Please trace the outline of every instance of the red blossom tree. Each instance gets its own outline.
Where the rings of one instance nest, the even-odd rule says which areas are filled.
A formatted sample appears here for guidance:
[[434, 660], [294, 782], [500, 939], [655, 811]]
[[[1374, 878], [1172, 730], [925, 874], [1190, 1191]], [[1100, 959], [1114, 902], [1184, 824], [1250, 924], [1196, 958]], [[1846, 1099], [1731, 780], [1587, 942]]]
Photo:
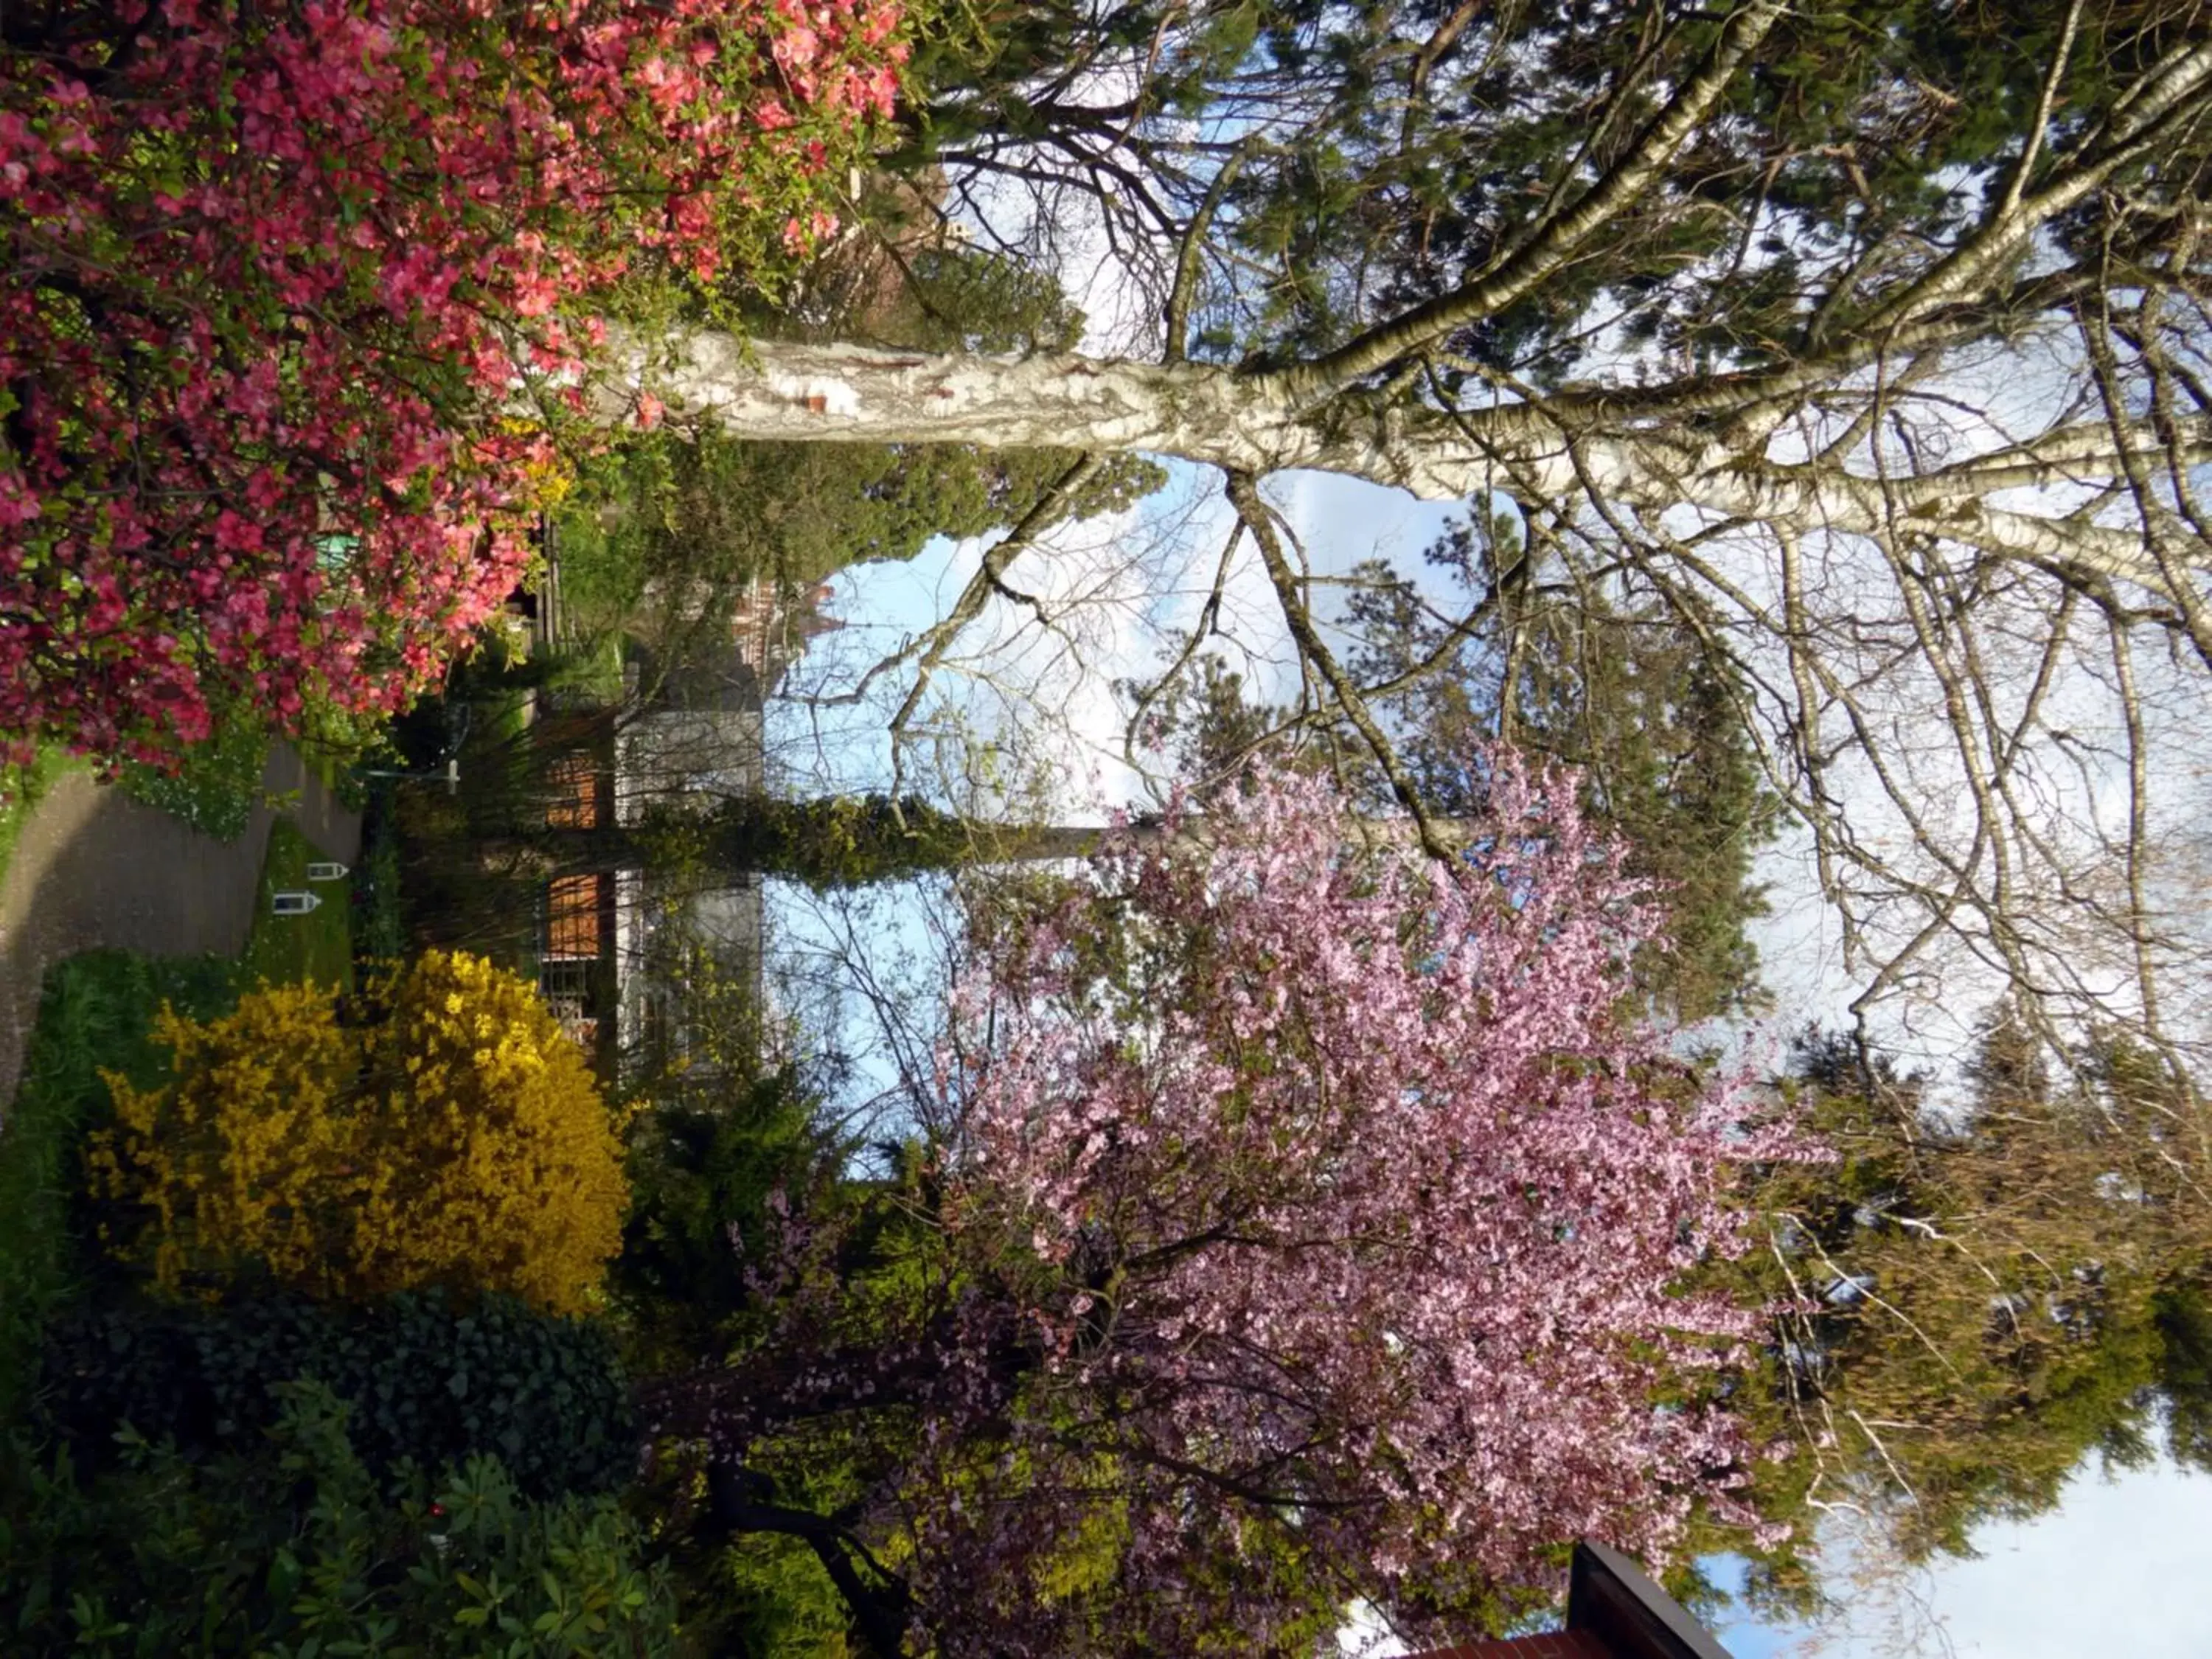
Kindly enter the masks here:
[[[1532, 778], [1502, 749], [1479, 757], [1489, 810], [1458, 862], [1431, 862], [1397, 842], [1361, 851], [1364, 827], [1322, 781], [1272, 772], [1147, 836], [1121, 836], [1049, 904], [971, 930], [972, 958], [936, 1094], [935, 1171], [915, 1200], [941, 1247], [926, 1292], [906, 1252], [896, 1318], [847, 1255], [814, 1278], [759, 1362], [678, 1380], [653, 1395], [661, 1427], [714, 1445], [726, 1523], [808, 1536], [884, 1630], [918, 1618], [934, 1652], [1197, 1651], [1210, 1631], [1256, 1654], [1323, 1645], [1352, 1600], [1367, 1598], [1416, 1629], [1548, 1586], [1561, 1540], [1592, 1535], [1663, 1558], [1700, 1501], [1747, 1522], [1729, 1498], [1755, 1450], [1706, 1384], [1755, 1327], [1759, 1313], [1683, 1287], [1701, 1256], [1741, 1248], [1732, 1167], [1800, 1152], [1753, 1097], [1683, 1062], [1658, 1035], [1621, 1020], [1630, 955], [1656, 924], [1612, 845], [1580, 819], [1571, 778]], [[738, 1480], [834, 1418], [864, 1478], [834, 1517], [779, 1509]]]
[[158, 759], [209, 730], [211, 705], [242, 699], [282, 723], [316, 696], [353, 712], [391, 708], [422, 684], [509, 588], [526, 562], [522, 514], [551, 452], [542, 417], [518, 419], [520, 386], [574, 383], [621, 285], [672, 272], [703, 284], [830, 228], [822, 204], [866, 118], [890, 111], [902, 56], [897, 0], [54, 0], [0, 9], [0, 745], [51, 737], [101, 757]]

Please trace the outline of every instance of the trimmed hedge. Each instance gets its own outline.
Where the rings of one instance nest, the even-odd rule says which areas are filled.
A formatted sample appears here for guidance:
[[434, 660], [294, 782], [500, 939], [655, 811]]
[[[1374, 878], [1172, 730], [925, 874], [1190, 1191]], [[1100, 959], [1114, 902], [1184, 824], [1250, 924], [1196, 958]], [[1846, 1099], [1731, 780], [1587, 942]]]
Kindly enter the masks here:
[[408, 955], [408, 938], [401, 898], [402, 859], [389, 781], [380, 781], [368, 791], [363, 810], [361, 848], [350, 891], [354, 911], [352, 935], [358, 977], [365, 982], [377, 969]]
[[361, 1307], [328, 1305], [284, 1296], [247, 1297], [206, 1307], [131, 1303], [82, 1309], [50, 1328], [44, 1372], [44, 1414], [85, 1460], [96, 1459], [125, 1421], [147, 1437], [197, 1449], [253, 1444], [281, 1416], [280, 1386], [301, 1378], [318, 1379], [349, 1407], [350, 1438], [367, 1465], [386, 1475], [404, 1459], [431, 1468], [483, 1455], [498, 1458], [528, 1497], [612, 1491], [635, 1472], [636, 1443], [626, 1387], [611, 1340], [599, 1325], [541, 1314], [511, 1298], [489, 1295], [463, 1310], [436, 1292], [405, 1292]]

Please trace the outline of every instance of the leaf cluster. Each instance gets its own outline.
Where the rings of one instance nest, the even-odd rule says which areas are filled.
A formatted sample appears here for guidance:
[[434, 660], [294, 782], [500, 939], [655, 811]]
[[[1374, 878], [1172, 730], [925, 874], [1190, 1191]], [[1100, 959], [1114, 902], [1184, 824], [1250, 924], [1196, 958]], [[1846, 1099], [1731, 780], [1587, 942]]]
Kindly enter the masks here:
[[611, 1337], [600, 1323], [548, 1316], [510, 1297], [489, 1294], [465, 1306], [435, 1292], [404, 1292], [362, 1305], [319, 1304], [289, 1296], [239, 1297], [210, 1305], [96, 1302], [74, 1310], [48, 1333], [41, 1414], [84, 1468], [105, 1465], [112, 1436], [124, 1425], [193, 1454], [252, 1449], [282, 1418], [290, 1382], [312, 1377], [347, 1407], [350, 1443], [368, 1472], [387, 1480], [409, 1462], [431, 1468], [481, 1455], [497, 1459], [520, 1490], [533, 1498], [614, 1491], [633, 1473], [636, 1451], [623, 1372]]
[[665, 1575], [645, 1564], [637, 1531], [611, 1499], [533, 1501], [522, 1495], [498, 1460], [477, 1455], [435, 1474], [409, 1468], [393, 1493], [381, 1491], [349, 1440], [346, 1409], [319, 1384], [283, 1384], [274, 1390], [283, 1410], [263, 1444], [198, 1459], [128, 1428], [118, 1434], [118, 1455], [95, 1474], [61, 1448], [39, 1448], [18, 1437], [0, 1486], [0, 1627], [10, 1653], [137, 1659], [153, 1654], [199, 1659], [248, 1652], [279, 1659], [371, 1651], [463, 1659], [665, 1659], [676, 1651], [677, 1618]]
[[657, 867], [675, 871], [700, 868], [748, 871], [797, 880], [818, 891], [862, 885], [952, 867], [976, 854], [976, 826], [917, 796], [896, 801], [881, 793], [787, 800], [760, 796], [732, 797], [699, 814], [672, 810], [650, 813], [640, 833]]
[[1933, 1110], [1922, 1082], [1843, 1038], [1814, 1036], [1799, 1048], [1792, 1088], [1836, 1158], [1775, 1170], [1754, 1194], [1771, 1231], [1771, 1251], [1742, 1266], [1797, 1309], [1779, 1323], [1762, 1387], [1771, 1391], [1773, 1431], [1797, 1441], [1792, 1459], [1760, 1473], [1765, 1505], [1810, 1522], [1815, 1479], [1831, 1495], [1864, 1492], [1904, 1560], [1967, 1553], [1972, 1528], [1989, 1519], [2030, 1519], [2050, 1510], [2085, 1456], [2129, 1468], [2153, 1455], [2160, 1400], [2168, 1400], [2166, 1437], [2177, 1457], [2196, 1456], [2203, 1389], [2203, 1291], [2212, 1233], [2201, 1189], [2196, 1107], [2151, 1055], [2108, 1037], [2057, 1066], [2016, 1018], [2001, 1008], [1984, 1026], [1963, 1117]]
[[720, 1077], [672, 1097], [641, 1117], [632, 1143], [628, 1170], [635, 1196], [610, 1287], [640, 1339], [664, 1338], [679, 1359], [710, 1349], [757, 1297], [748, 1270], [770, 1256], [775, 1240], [770, 1202], [818, 1191], [832, 1176], [832, 1147], [818, 1121], [819, 1102], [797, 1069], [784, 1066], [748, 1077]]

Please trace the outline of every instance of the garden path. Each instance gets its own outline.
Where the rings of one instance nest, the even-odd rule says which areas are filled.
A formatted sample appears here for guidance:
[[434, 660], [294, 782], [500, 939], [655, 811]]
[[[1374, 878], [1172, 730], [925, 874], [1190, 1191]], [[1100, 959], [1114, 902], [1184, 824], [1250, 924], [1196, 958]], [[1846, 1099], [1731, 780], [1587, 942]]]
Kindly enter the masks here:
[[[271, 823], [278, 814], [265, 805], [255, 810], [245, 831], [233, 842], [217, 841], [77, 771], [63, 776], [31, 811], [0, 885], [0, 1117], [12, 1100], [46, 969], [66, 956], [94, 948], [118, 947], [153, 955], [237, 954], [245, 945]], [[317, 849], [349, 864], [359, 853], [360, 819], [337, 805], [323, 782], [289, 744], [273, 746], [262, 781], [264, 795], [297, 796], [286, 812]]]

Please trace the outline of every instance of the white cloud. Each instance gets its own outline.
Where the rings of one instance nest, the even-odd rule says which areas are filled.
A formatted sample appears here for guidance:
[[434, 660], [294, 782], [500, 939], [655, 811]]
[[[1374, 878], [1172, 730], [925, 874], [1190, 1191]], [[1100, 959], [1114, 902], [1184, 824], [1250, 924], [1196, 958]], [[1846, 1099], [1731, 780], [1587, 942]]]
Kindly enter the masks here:
[[1852, 1590], [1840, 1570], [1829, 1586], [1841, 1605], [1841, 1617], [1820, 1632], [1746, 1623], [1723, 1626], [1717, 1634], [1740, 1659], [1756, 1655], [1819, 1654], [1824, 1659], [1899, 1659], [1905, 1655], [1944, 1656], [1946, 1659], [2075, 1659], [2107, 1653], [2118, 1659], [2201, 1659], [2212, 1650], [2212, 1480], [2161, 1460], [2143, 1469], [2103, 1476], [2094, 1456], [2068, 1482], [2058, 1509], [2030, 1522], [1986, 1524], [1972, 1534], [1977, 1559], [1944, 1561], [1906, 1580], [1883, 1574], [1881, 1589]]
[[1975, 1534], [1983, 1559], [1946, 1567], [1936, 1574], [1935, 1608], [1948, 1622], [1960, 1659], [2072, 1659], [2100, 1652], [2127, 1655], [2128, 1659], [2200, 1659], [2212, 1646], [2212, 1480], [2161, 1464], [2106, 1480], [2090, 1470], [2075, 1474], [2058, 1512], [2035, 1522], [1994, 1527]]

